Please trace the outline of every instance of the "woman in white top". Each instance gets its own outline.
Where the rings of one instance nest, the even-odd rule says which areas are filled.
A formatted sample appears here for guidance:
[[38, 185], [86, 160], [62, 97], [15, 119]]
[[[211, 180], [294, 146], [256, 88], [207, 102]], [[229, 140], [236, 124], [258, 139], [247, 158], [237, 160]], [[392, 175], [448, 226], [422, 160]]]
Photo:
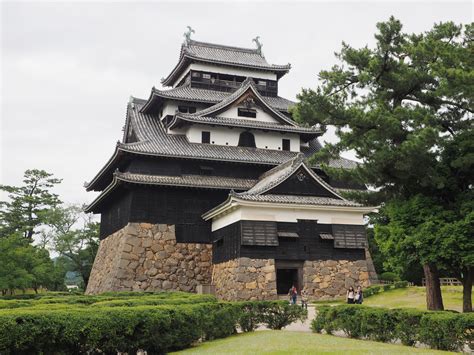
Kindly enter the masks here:
[[347, 303], [350, 304], [354, 304], [355, 294], [354, 288], [351, 286], [350, 286], [347, 292]]

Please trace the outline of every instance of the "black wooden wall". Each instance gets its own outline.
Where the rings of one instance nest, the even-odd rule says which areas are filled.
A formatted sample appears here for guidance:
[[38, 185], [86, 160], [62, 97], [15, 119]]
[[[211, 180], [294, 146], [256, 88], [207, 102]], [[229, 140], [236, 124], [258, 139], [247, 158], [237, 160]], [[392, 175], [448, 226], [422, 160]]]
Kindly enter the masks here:
[[237, 222], [213, 232], [213, 262], [218, 263], [230, 260], [237, 257], [246, 257], [260, 259], [306, 260], [365, 260], [365, 253], [364, 249], [356, 249], [334, 248], [334, 240], [322, 240], [319, 236], [320, 233], [332, 233], [332, 225], [328, 224], [318, 224], [317, 221], [307, 220], [299, 220], [298, 223], [286, 223], [278, 222], [277, 227], [278, 231], [294, 232], [298, 233], [299, 238], [278, 238], [279, 246], [267, 246], [241, 245], [241, 222]]
[[130, 214], [132, 195], [130, 191], [122, 188], [118, 188], [107, 202], [107, 206], [101, 212], [100, 235], [100, 239], [104, 238], [122, 228], [127, 224], [130, 218]]

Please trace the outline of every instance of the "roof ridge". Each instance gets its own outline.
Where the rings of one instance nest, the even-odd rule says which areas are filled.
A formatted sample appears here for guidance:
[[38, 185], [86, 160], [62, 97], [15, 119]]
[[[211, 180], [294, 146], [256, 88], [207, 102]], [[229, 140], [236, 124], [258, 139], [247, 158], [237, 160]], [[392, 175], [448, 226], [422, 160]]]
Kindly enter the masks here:
[[252, 48], [248, 48], [236, 46], [223, 45], [221, 44], [207, 42], [192, 40], [190, 40], [187, 46], [184, 47], [188, 48], [193, 45], [199, 46], [203, 46], [222, 49], [237, 50], [254, 54], [256, 54], [262, 57], [258, 51], [257, 49]]

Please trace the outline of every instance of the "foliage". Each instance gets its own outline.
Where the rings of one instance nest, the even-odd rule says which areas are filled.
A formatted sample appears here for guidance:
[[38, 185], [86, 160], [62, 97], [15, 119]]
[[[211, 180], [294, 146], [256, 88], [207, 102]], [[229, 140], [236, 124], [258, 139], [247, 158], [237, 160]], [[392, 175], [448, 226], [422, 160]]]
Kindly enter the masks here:
[[452, 350], [461, 349], [465, 342], [469, 340], [469, 330], [474, 327], [474, 315], [443, 312], [429, 312], [410, 309], [389, 309], [373, 307], [367, 307], [360, 305], [342, 305], [333, 307], [325, 306], [318, 308], [317, 316], [312, 322], [311, 327], [313, 331], [319, 333], [324, 330], [329, 334], [340, 329], [350, 337], [368, 339], [377, 341], [390, 342], [400, 339], [404, 345], [413, 345], [419, 341], [435, 349]]
[[52, 177], [53, 175], [42, 170], [25, 170], [24, 176], [23, 185], [19, 186], [0, 185], [0, 191], [4, 191], [8, 193], [9, 201], [0, 201], [0, 237], [5, 237], [17, 233], [21, 234], [29, 243], [33, 242], [33, 236], [38, 232], [37, 228], [41, 225], [49, 225], [49, 216], [48, 211], [61, 203], [58, 196], [50, 191], [55, 185], [62, 181]]
[[23, 298], [4, 300], [0, 299], [0, 353], [10, 354], [19, 353], [53, 353], [57, 354], [80, 353], [109, 353], [124, 352], [133, 353], [140, 349], [153, 353], [162, 353], [187, 347], [199, 340], [210, 340], [229, 336], [236, 333], [237, 325], [247, 332], [253, 330], [257, 324], [266, 324], [279, 329], [297, 319], [305, 319], [306, 311], [297, 306], [289, 306], [287, 301], [218, 302], [214, 296], [192, 294], [181, 292], [136, 293], [132, 292], [111, 292], [95, 296], [81, 296], [62, 293], [37, 295], [32, 298]]
[[61, 283], [62, 277], [59, 267], [55, 265], [49, 256], [49, 254], [46, 250], [30, 245], [20, 234], [14, 234], [0, 238], [0, 289], [3, 295], [9, 290], [11, 294], [16, 289], [24, 290], [28, 288], [33, 288], [36, 292], [40, 286], [49, 287], [53, 288]]
[[397, 274], [396, 274], [392, 272], [385, 272], [381, 274], [380, 273], [379, 278], [380, 280], [389, 281], [399, 281], [400, 279]]
[[285, 301], [281, 301], [279, 302], [275, 302], [267, 303], [267, 306], [263, 314], [263, 319], [266, 326], [271, 329], [279, 330], [288, 325], [296, 321], [304, 321], [307, 317], [307, 310], [297, 305], [292, 305]]
[[[422, 263], [425, 270], [429, 286], [430, 306], [442, 307], [441, 292], [431, 282], [432, 277], [437, 278], [438, 268], [457, 268], [460, 275], [472, 274], [473, 263], [472, 256], [472, 217], [465, 215], [473, 212], [474, 191], [471, 186], [474, 179], [474, 129], [473, 125], [474, 59], [472, 55], [474, 28], [473, 24], [462, 26], [451, 22], [435, 24], [431, 30], [421, 34], [403, 34], [401, 22], [392, 17], [387, 22], [377, 23], [376, 47], [355, 49], [344, 42], [337, 56], [341, 63], [319, 74], [321, 85], [315, 90], [304, 89], [298, 97], [300, 101], [294, 109], [294, 116], [298, 121], [312, 125], [318, 124], [324, 131], [327, 126], [335, 126], [339, 142], [325, 145], [314, 157], [329, 175], [344, 180], [372, 185], [375, 190], [371, 193], [353, 193], [348, 196], [366, 203], [388, 203], [382, 210], [382, 216], [374, 220], [377, 243], [384, 255], [392, 258], [389, 269]], [[353, 169], [330, 168], [327, 163], [346, 150], [353, 150], [363, 162]], [[466, 285], [472, 284], [472, 278], [468, 278]]]
[[43, 240], [47, 241], [52, 244], [54, 250], [67, 260], [68, 271], [74, 271], [80, 274], [83, 280], [85, 285], [87, 285], [92, 267], [99, 244], [99, 223], [93, 220], [93, 216], [83, 213], [83, 206], [74, 205], [66, 207], [59, 206], [50, 211], [51, 219], [51, 229], [43, 234]]

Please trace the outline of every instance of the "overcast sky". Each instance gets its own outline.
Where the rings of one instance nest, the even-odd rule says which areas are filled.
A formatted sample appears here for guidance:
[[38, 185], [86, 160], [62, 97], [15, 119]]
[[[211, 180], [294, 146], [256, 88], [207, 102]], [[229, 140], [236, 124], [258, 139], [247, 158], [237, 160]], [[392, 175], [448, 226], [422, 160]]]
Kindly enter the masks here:
[[1, 6], [1, 127], [0, 156], [1, 184], [20, 184], [23, 173], [28, 168], [43, 169], [64, 180], [56, 190], [67, 203], [90, 202], [96, 194], [84, 192], [83, 183], [91, 180], [112, 154], [117, 140], [121, 138], [125, 117], [126, 104], [130, 95], [147, 99], [152, 86], [160, 87], [160, 78], [165, 77], [177, 62], [183, 33], [188, 24], [195, 29], [194, 39], [204, 41], [253, 48], [252, 38], [259, 34], [263, 43], [263, 51], [268, 61], [277, 64], [292, 63], [292, 71], [281, 80], [280, 95], [293, 100], [302, 87], [316, 87], [318, 72], [335, 64], [334, 52], [339, 50], [342, 40], [357, 48], [374, 42], [375, 24], [393, 15], [402, 21], [406, 32], [419, 32], [429, 30], [435, 22], [452, 20], [457, 23], [472, 22], [472, 2], [352, 2], [341, 3], [329, 2], [247, 3], [162, 2], [134, 3], [92, 2], [51, 3], [3, 2]]

